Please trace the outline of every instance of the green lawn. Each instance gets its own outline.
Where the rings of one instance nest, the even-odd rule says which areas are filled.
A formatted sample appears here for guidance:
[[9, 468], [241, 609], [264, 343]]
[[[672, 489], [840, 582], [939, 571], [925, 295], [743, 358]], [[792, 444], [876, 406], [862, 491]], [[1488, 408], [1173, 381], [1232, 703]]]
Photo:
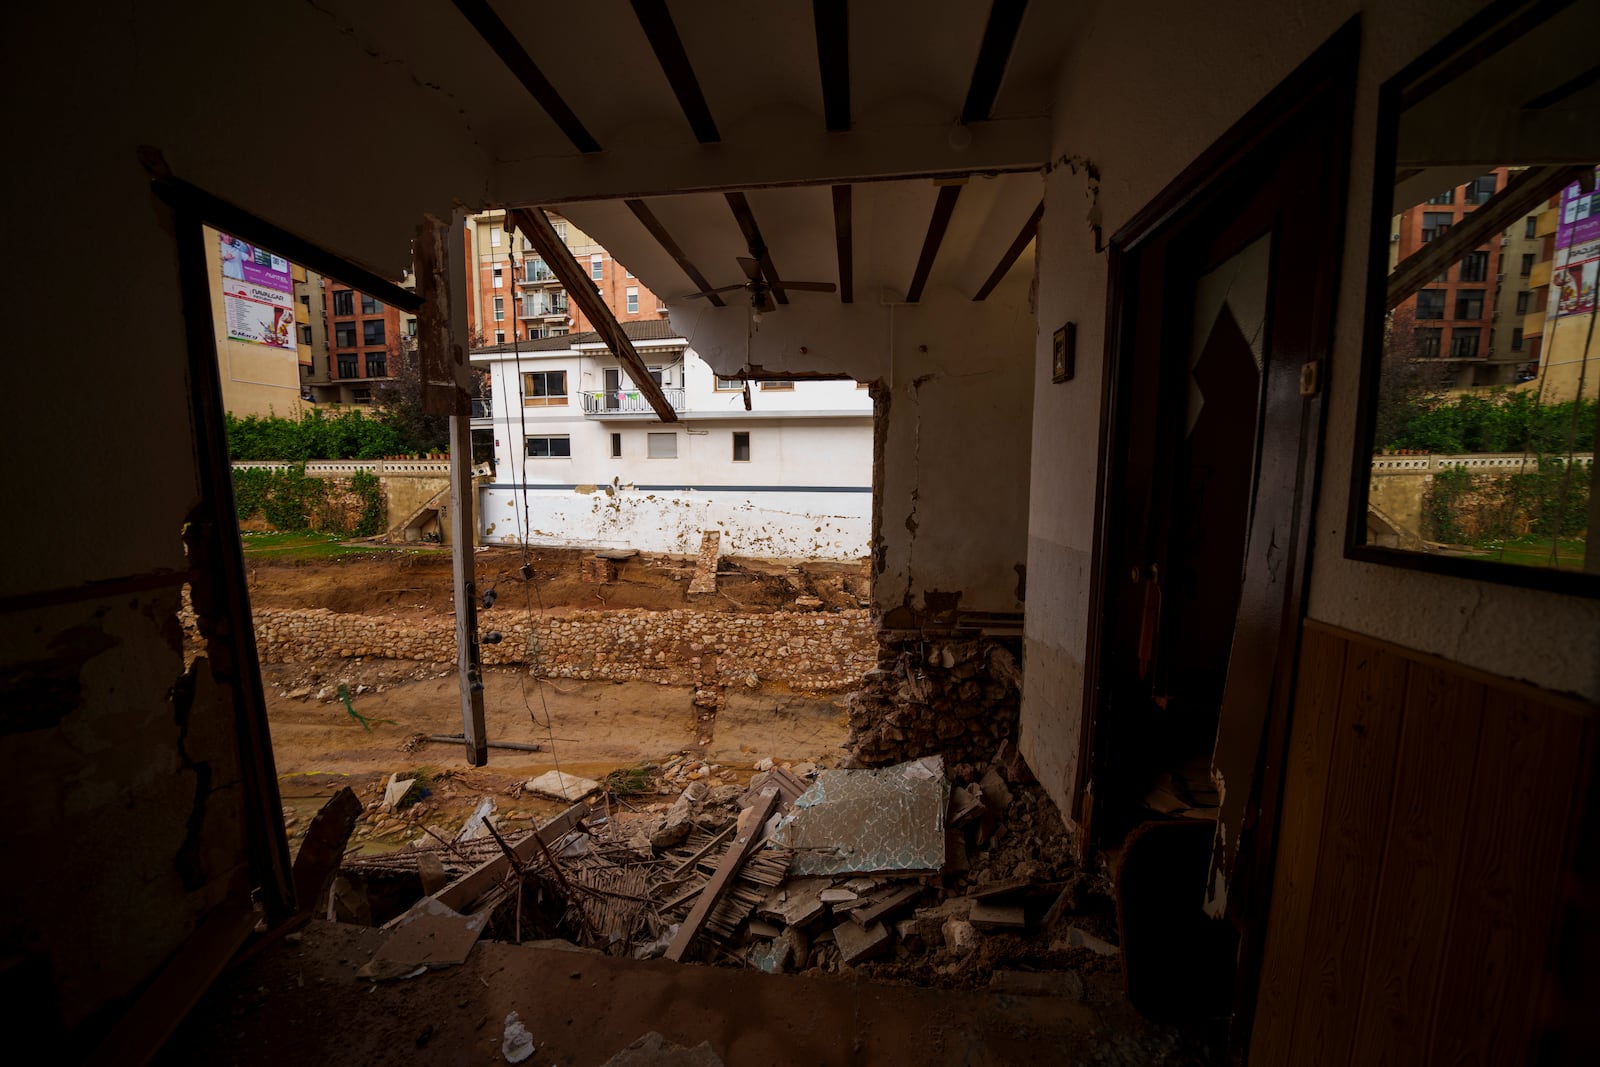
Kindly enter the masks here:
[[339, 559], [354, 555], [401, 550], [396, 546], [346, 543], [337, 536], [306, 531], [296, 532], [263, 532], [242, 534], [243, 553], [246, 558], [299, 559]]
[[[1471, 552], [1468, 557], [1493, 560], [1523, 566], [1546, 567], [1550, 565], [1551, 540], [1547, 538], [1541, 539], [1527, 538], [1505, 543], [1501, 548]], [[1581, 571], [1584, 565], [1585, 541], [1576, 539], [1562, 539], [1559, 546], [1558, 569]]]

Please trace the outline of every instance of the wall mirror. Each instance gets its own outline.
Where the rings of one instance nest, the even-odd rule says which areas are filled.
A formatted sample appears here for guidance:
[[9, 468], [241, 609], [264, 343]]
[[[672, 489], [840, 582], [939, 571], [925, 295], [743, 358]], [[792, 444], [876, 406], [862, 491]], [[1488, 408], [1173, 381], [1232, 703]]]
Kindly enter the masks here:
[[1564, 591], [1600, 594], [1600, 548], [1590, 548], [1589, 532], [1600, 526], [1595, 447], [1600, 411], [1600, 347], [1596, 334], [1596, 274], [1600, 264], [1600, 197], [1594, 189], [1600, 153], [1600, 3], [1495, 4], [1385, 86], [1381, 95], [1373, 238], [1360, 418], [1347, 551], [1353, 557]]

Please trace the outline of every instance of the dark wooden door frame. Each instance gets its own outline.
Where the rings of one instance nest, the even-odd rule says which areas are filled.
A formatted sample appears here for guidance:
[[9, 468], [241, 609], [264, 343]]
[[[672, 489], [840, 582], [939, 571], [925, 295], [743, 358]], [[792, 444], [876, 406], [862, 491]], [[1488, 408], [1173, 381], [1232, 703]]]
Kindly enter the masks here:
[[1313, 336], [1324, 340], [1312, 373], [1318, 378], [1316, 395], [1310, 398], [1298, 464], [1300, 490], [1293, 523], [1294, 541], [1287, 553], [1293, 573], [1286, 586], [1284, 623], [1252, 814], [1255, 830], [1249, 856], [1240, 851], [1239, 870], [1249, 920], [1242, 929], [1233, 1047], [1242, 1048], [1238, 1034], [1248, 1035], [1264, 940], [1282, 782], [1282, 764], [1288, 738], [1316, 502], [1318, 463], [1326, 413], [1326, 391], [1349, 180], [1349, 139], [1360, 34], [1359, 15], [1348, 22], [1115, 234], [1109, 243], [1105, 378], [1103, 382], [1089, 610], [1078, 784], [1074, 782], [1080, 851], [1086, 855], [1099, 845], [1094, 824], [1097, 722], [1105, 700], [1110, 649], [1104, 638], [1110, 622], [1112, 567], [1121, 533], [1118, 501], [1122, 482], [1132, 380], [1128, 374], [1141, 310], [1136, 284], [1141, 257], [1164, 236], [1191, 221], [1238, 179], [1241, 167], [1288, 136], [1311, 111], [1334, 115], [1327, 203], [1310, 207], [1326, 212], [1326, 247], [1312, 303]]

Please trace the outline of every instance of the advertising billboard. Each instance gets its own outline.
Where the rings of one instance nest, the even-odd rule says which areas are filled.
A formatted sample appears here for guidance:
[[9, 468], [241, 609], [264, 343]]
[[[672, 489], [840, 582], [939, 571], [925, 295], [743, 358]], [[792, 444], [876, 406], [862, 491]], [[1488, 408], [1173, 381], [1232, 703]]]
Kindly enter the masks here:
[[293, 283], [288, 260], [229, 235], [219, 235], [219, 255], [228, 339], [294, 351], [296, 347]]
[[1600, 189], [1586, 194], [1576, 182], [1563, 190], [1560, 200], [1554, 262], [1551, 279], [1550, 318], [1591, 313], [1595, 310], [1597, 276], [1600, 272]]

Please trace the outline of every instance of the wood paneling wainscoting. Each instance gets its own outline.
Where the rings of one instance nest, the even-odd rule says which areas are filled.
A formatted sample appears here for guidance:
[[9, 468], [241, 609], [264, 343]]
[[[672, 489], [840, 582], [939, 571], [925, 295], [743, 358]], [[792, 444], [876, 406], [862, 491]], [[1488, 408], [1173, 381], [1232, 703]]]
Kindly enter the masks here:
[[1250, 1064], [1524, 1063], [1533, 1056], [1563, 872], [1568, 869], [1589, 776], [1596, 709], [1588, 704], [1309, 620], [1303, 635], [1267, 937], [1251, 1045]]

